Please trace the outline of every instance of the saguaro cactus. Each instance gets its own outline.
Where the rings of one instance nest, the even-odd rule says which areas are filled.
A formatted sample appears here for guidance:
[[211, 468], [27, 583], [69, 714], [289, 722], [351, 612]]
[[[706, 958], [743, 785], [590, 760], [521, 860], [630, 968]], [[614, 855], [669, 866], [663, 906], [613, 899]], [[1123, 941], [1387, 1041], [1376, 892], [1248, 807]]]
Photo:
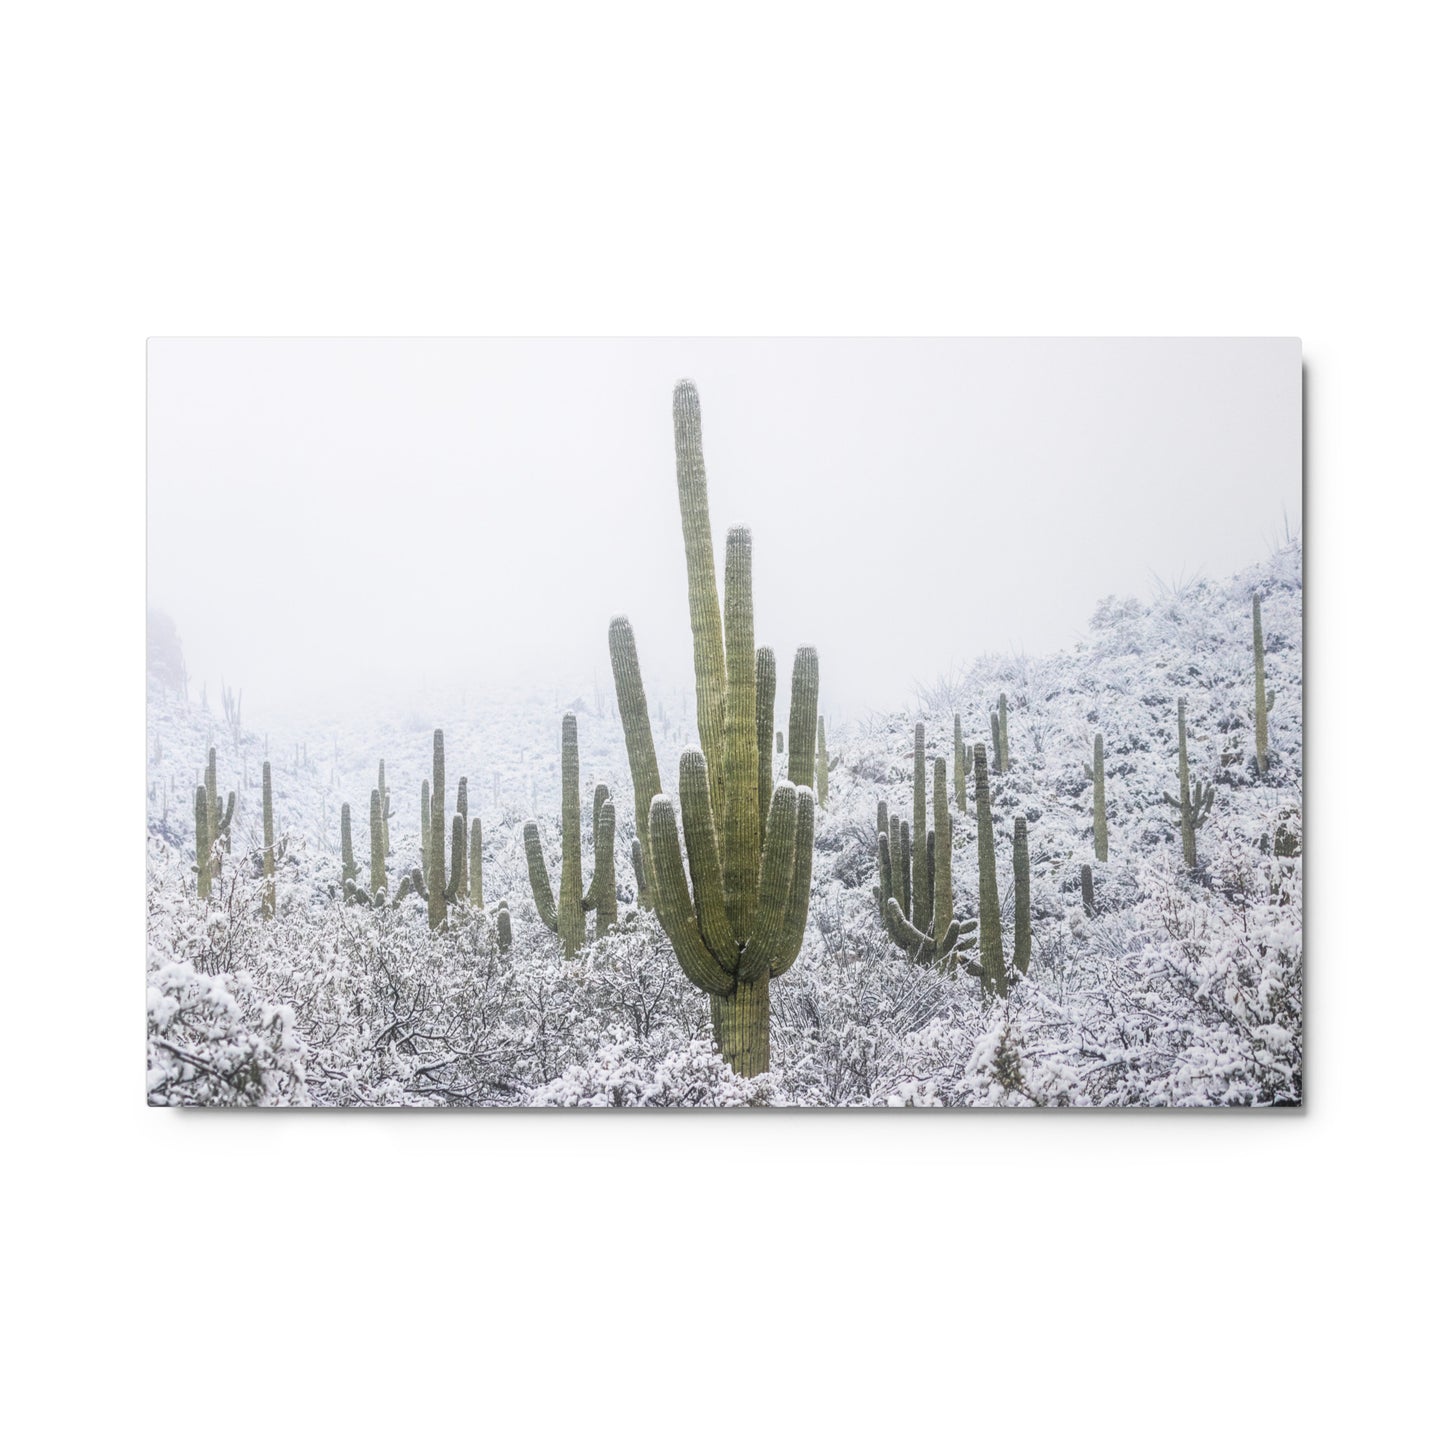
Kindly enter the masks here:
[[472, 818], [470, 826], [468, 900], [474, 908], [482, 908], [484, 904], [482, 850], [482, 828], [480, 818]]
[[1103, 741], [1101, 733], [1096, 732], [1094, 740], [1093, 759], [1092, 765], [1085, 765], [1085, 775], [1093, 783], [1093, 837], [1096, 860], [1107, 861], [1108, 853], [1107, 820], [1105, 792], [1105, 775], [1103, 759]]
[[198, 898], [209, 900], [215, 865], [214, 850], [210, 834], [207, 790], [203, 784], [196, 788], [195, 803], [196, 852], [198, 883]]
[[1275, 693], [1265, 687], [1263, 631], [1262, 627], [1260, 594], [1256, 592], [1252, 598], [1253, 651], [1255, 686], [1255, 738], [1257, 771], [1261, 777], [1268, 771], [1268, 732], [1267, 717], [1274, 704]]
[[359, 869], [355, 859], [353, 843], [351, 812], [349, 803], [343, 803], [341, 809], [342, 882], [344, 894], [348, 894], [354, 886], [359, 875]]
[[965, 747], [960, 714], [955, 712], [953, 717], [954, 731], [954, 777], [956, 802], [961, 814], [966, 815], [967, 811], [966, 796], [966, 782], [971, 754]]
[[1186, 701], [1181, 697], [1178, 701], [1178, 760], [1179, 794], [1177, 798], [1165, 793], [1163, 798], [1180, 813], [1182, 843], [1185, 867], [1193, 871], [1196, 867], [1196, 834], [1213, 806], [1215, 791], [1212, 784], [1206, 787], [1197, 782], [1191, 787], [1187, 748]]
[[1009, 771], [1008, 710], [1008, 701], [1005, 693], [1000, 693], [995, 710], [991, 713], [990, 720], [995, 752], [996, 770], [1001, 773]]
[[773, 788], [765, 818], [759, 808], [771, 762], [759, 716], [759, 659], [754, 638], [750, 533], [734, 528], [727, 537], [723, 606], [718, 605], [697, 394], [692, 382], [681, 382], [674, 391], [674, 429], [693, 636], [700, 750], [688, 749], [680, 761], [679, 794], [689, 870], [684, 870], [676, 809], [661, 792], [652, 734], [631, 625], [623, 617], [613, 619], [608, 640], [633, 781], [644, 870], [663, 928], [688, 979], [711, 996], [715, 1036], [725, 1060], [742, 1076], [756, 1075], [769, 1067], [769, 985], [794, 962], [803, 942], [811, 884], [819, 664], [813, 648], [799, 648], [794, 664], [790, 710], [788, 780]]
[[[887, 820], [886, 809], [880, 803], [880, 828], [878, 838], [879, 860], [879, 892], [885, 924], [892, 940], [920, 963], [929, 963], [952, 971], [963, 953], [975, 946], [977, 921], [961, 922], [953, 917], [952, 868], [952, 826], [948, 803], [946, 764], [942, 758], [933, 759], [933, 830], [928, 834], [927, 867], [931, 912], [927, 927], [920, 928], [909, 920], [905, 903], [893, 891], [894, 873], [892, 851], [893, 820]], [[906, 824], [898, 828], [900, 841], [907, 833]], [[919, 896], [915, 883], [914, 900]]]
[[[229, 792], [224, 810], [220, 808], [217, 781], [217, 756], [215, 747], [208, 749], [208, 759], [205, 774], [207, 825], [208, 838], [212, 847], [219, 842], [226, 853], [230, 851], [230, 834], [236, 799], [235, 791]], [[221, 862], [219, 855], [214, 859], [213, 876], [220, 876]]]
[[269, 761], [263, 761], [262, 776], [263, 808], [263, 877], [262, 916], [267, 919], [274, 918], [276, 905], [275, 874], [275, 847], [271, 765]]
[[1083, 863], [1080, 868], [1080, 877], [1082, 898], [1085, 915], [1091, 918], [1095, 916], [1097, 911], [1095, 902], [1094, 883], [1091, 865]]
[[369, 885], [371, 894], [378, 900], [385, 895], [387, 888], [387, 878], [385, 858], [385, 832], [384, 813], [379, 790], [374, 788], [371, 794], [369, 820], [370, 852], [370, 866]]
[[931, 925], [933, 909], [932, 886], [932, 873], [928, 863], [925, 739], [924, 723], [919, 722], [914, 729], [913, 776], [912, 875], [912, 923], [917, 930], [926, 931]]
[[1031, 958], [1030, 873], [1026, 821], [1016, 817], [1013, 836], [1013, 862], [1015, 893], [1014, 942], [1011, 965], [1005, 958], [998, 891], [993, 826], [986, 751], [982, 744], [976, 746], [974, 763], [978, 833], [979, 883], [979, 960], [966, 964], [967, 973], [980, 977], [985, 994], [1006, 997], [1013, 977], [1026, 975]]
[[817, 756], [815, 792], [818, 807], [826, 807], [828, 799], [829, 773], [829, 760], [827, 750], [824, 720], [820, 715], [817, 722]]
[[377, 790], [381, 798], [383, 851], [386, 856], [390, 856], [391, 850], [389, 827], [390, 818], [395, 814], [391, 807], [389, 790], [386, 781], [384, 760], [379, 760]]
[[776, 732], [776, 751], [780, 756], [784, 751], [784, 736], [781, 730]]
[[605, 786], [599, 786], [594, 799], [594, 874], [591, 887], [583, 894], [581, 846], [580, 770], [576, 716], [569, 712], [562, 719], [562, 863], [559, 889], [555, 899], [535, 819], [524, 824], [524, 841], [530, 882], [537, 911], [544, 924], [559, 936], [564, 957], [573, 958], [585, 943], [585, 911], [597, 908], [599, 937], [616, 921], [616, 889], [614, 865], [615, 810]]

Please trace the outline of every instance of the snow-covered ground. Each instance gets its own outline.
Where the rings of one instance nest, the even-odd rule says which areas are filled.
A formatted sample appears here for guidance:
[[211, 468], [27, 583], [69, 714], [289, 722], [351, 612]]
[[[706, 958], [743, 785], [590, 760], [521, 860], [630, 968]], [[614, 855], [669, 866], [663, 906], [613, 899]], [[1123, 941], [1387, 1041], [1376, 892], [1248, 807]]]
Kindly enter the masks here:
[[[150, 687], [148, 710], [148, 1095], [153, 1103], [889, 1105], [1298, 1103], [1301, 1097], [1301, 858], [1277, 856], [1275, 837], [1301, 838], [1302, 658], [1301, 557], [1293, 543], [1241, 576], [1164, 591], [1152, 603], [1107, 598], [1074, 650], [1042, 658], [987, 657], [889, 716], [827, 719], [830, 752], [840, 757], [817, 828], [812, 902], [803, 955], [772, 987], [772, 1072], [740, 1081], [712, 1050], [706, 998], [686, 982], [654, 917], [633, 904], [631, 782], [610, 685], [572, 693], [414, 695], [388, 715], [314, 717], [258, 732], [229, 727], [219, 708]], [[877, 802], [911, 817], [913, 727], [919, 720], [953, 776], [953, 711], [971, 742], [989, 738], [988, 709], [1002, 691], [1009, 697], [1010, 771], [991, 780], [1006, 944], [1013, 920], [1008, 838], [1015, 815], [1029, 821], [1033, 963], [1006, 1000], [985, 1000], [978, 981], [921, 968], [886, 939], [875, 904]], [[350, 803], [357, 861], [367, 878], [368, 800], [383, 758], [392, 795], [390, 885], [419, 862], [421, 782], [431, 776], [432, 728], [444, 729], [449, 794], [467, 776], [471, 814], [483, 820], [485, 907], [455, 911], [446, 932], [432, 933], [419, 900], [379, 912], [345, 904], [341, 890], [340, 805]], [[558, 877], [561, 713], [579, 716], [586, 878], [591, 876], [590, 796], [605, 781], [617, 804], [620, 926], [569, 962], [537, 917], [526, 876], [521, 824], [536, 815]], [[238, 794], [230, 851], [209, 904], [196, 898], [194, 796], [211, 745], [218, 750], [220, 790]], [[1199, 835], [1197, 876], [1184, 872], [1175, 810], [1178, 698], [1188, 701], [1192, 776], [1216, 787], [1216, 802]], [[691, 696], [678, 688], [649, 697], [665, 787], [675, 787], [678, 754], [695, 741]], [[1251, 594], [1262, 593], [1272, 765], [1262, 781], [1254, 768]], [[270, 756], [278, 839], [277, 917], [261, 919], [261, 760]], [[976, 821], [971, 788], [967, 814], [954, 813], [954, 897], [959, 916], [977, 917]], [[1105, 737], [1110, 861], [1093, 862], [1091, 787], [1085, 775], [1096, 729]], [[515, 944], [499, 952], [494, 921], [498, 901], [508, 899]], [[1098, 914], [1086, 918], [1079, 887], [1081, 863], [1093, 864]]]

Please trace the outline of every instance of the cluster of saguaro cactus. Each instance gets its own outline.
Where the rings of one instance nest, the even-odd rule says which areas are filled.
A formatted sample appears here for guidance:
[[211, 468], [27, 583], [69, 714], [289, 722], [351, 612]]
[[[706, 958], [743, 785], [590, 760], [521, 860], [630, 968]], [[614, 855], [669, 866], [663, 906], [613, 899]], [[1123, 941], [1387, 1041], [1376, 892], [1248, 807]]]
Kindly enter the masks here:
[[1212, 807], [1215, 799], [1215, 791], [1212, 784], [1205, 786], [1196, 781], [1191, 787], [1187, 747], [1186, 702], [1182, 696], [1178, 701], [1178, 766], [1179, 788], [1178, 796], [1164, 795], [1165, 800], [1180, 813], [1182, 843], [1185, 866], [1192, 871], [1197, 866], [1196, 851], [1196, 834]]
[[684, 974], [710, 997], [715, 1038], [725, 1059], [739, 1075], [753, 1076], [769, 1068], [769, 983], [793, 964], [802, 945], [811, 886], [819, 663], [814, 648], [798, 649], [793, 670], [787, 779], [773, 787], [771, 759], [774, 671], [771, 651], [754, 647], [751, 533], [736, 527], [727, 536], [722, 607], [718, 599], [696, 388], [685, 380], [674, 391], [674, 432], [693, 639], [700, 749], [688, 749], [681, 757], [679, 791], [688, 862], [684, 868], [676, 811], [662, 790], [633, 631], [625, 616], [612, 619], [609, 635], [613, 672], [633, 780], [643, 877]]
[[1108, 859], [1107, 817], [1105, 791], [1105, 773], [1103, 759], [1103, 741], [1101, 732], [1095, 732], [1092, 765], [1085, 765], [1085, 775], [1093, 784], [1093, 837], [1096, 859], [1102, 862]]
[[235, 791], [229, 793], [224, 811], [220, 806], [217, 782], [217, 760], [215, 747], [208, 749], [208, 758], [204, 783], [197, 787], [195, 802], [196, 845], [198, 885], [198, 897], [210, 898], [212, 884], [221, 873], [222, 853], [230, 851], [230, 833], [236, 800]]
[[1016, 816], [1013, 831], [1014, 907], [1014, 936], [1011, 962], [1005, 957], [997, 882], [991, 803], [986, 752], [982, 743], [975, 747], [974, 769], [975, 777], [979, 872], [979, 961], [966, 964], [966, 971], [981, 978], [985, 993], [1006, 997], [1013, 978], [1026, 976], [1031, 958], [1030, 871], [1026, 820]]
[[976, 921], [962, 922], [953, 917], [952, 866], [952, 823], [948, 801], [946, 765], [942, 758], [933, 759], [933, 829], [926, 829], [924, 787], [925, 772], [925, 725], [918, 723], [914, 735], [914, 826], [889, 816], [886, 805], [880, 801], [878, 819], [879, 900], [881, 916], [891, 939], [917, 961], [952, 970], [975, 942]]
[[271, 763], [266, 759], [262, 768], [263, 818], [263, 875], [262, 916], [269, 919], [274, 917], [276, 908], [275, 869], [275, 845]]
[[585, 943], [585, 913], [596, 908], [598, 937], [604, 935], [617, 920], [616, 883], [614, 861], [615, 809], [606, 786], [599, 784], [594, 792], [593, 813], [594, 872], [591, 884], [584, 893], [582, 878], [579, 750], [576, 716], [569, 712], [562, 719], [562, 860], [559, 889], [554, 897], [536, 821], [528, 820], [524, 826], [524, 840], [530, 884], [539, 916], [547, 928], [559, 936], [564, 957], [573, 958]]
[[995, 709], [989, 714], [994, 747], [996, 771], [1001, 773], [1009, 771], [1008, 712], [1008, 702], [1006, 694], [1001, 692]]
[[1254, 709], [1256, 760], [1258, 774], [1262, 777], [1268, 771], [1268, 713], [1273, 708], [1275, 697], [1274, 691], [1265, 689], [1264, 650], [1260, 594], [1254, 593], [1252, 601], [1253, 652], [1255, 687], [1255, 705]]

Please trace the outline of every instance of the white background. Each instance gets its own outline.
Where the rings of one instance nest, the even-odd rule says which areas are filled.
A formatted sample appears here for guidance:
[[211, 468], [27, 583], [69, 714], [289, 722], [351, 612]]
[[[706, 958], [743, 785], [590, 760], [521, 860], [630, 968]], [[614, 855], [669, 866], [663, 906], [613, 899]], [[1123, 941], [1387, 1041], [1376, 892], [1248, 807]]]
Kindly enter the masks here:
[[[311, 5], [11, 5], [1, 33], [5, 650], [5, 991], [7, 1418], [14, 1439], [383, 1440], [1422, 1439], [1439, 1336], [1439, 706], [1439, 46], [1430, 5], [1389, 4], [723, 6]], [[148, 1113], [142, 1105], [142, 916], [144, 339], [150, 334], [714, 334], [1301, 334], [1308, 368], [1310, 702], [1308, 1111], [1244, 1117], [263, 1117]], [[248, 564], [218, 540], [218, 585], [245, 587]]]

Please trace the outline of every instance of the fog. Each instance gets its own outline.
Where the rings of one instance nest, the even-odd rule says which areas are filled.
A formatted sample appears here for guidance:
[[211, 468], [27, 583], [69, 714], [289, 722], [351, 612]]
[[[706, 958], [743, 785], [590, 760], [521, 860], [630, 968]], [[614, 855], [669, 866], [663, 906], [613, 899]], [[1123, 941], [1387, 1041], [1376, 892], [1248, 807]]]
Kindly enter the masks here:
[[782, 694], [794, 647], [808, 641], [820, 649], [823, 706], [830, 714], [909, 706], [915, 685], [985, 652], [1042, 652], [1071, 644], [1103, 595], [1152, 595], [1158, 579], [1227, 574], [1258, 559], [1301, 514], [1301, 352], [1297, 340], [155, 340], [148, 351], [148, 596], [178, 624], [193, 684], [241, 686], [252, 715], [375, 700], [454, 681], [476, 696], [517, 680], [557, 685], [571, 695], [610, 682], [606, 624], [619, 611], [632, 617], [645, 677], [667, 685], [691, 678], [691, 648], [672, 445], [671, 386], [685, 375], [699, 384], [715, 545], [740, 521], [753, 529], [757, 640], [777, 649]]

